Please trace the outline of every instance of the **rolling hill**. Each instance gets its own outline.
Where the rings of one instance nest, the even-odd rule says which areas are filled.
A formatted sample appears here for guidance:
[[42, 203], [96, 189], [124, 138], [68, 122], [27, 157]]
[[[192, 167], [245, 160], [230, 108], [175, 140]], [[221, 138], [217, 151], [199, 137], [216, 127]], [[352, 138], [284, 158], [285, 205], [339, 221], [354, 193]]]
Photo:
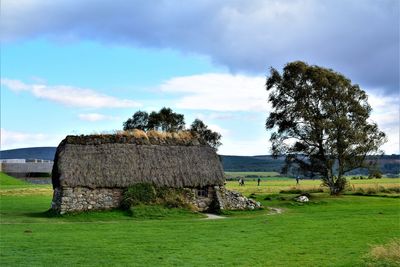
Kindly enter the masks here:
[[[234, 172], [280, 172], [284, 163], [284, 158], [273, 159], [271, 155], [247, 156], [241, 156], [221, 155], [223, 166], [225, 171]], [[53, 160], [56, 151], [56, 147], [34, 147], [30, 148], [24, 148], [0, 151], [0, 159], [38, 159]], [[399, 175], [400, 169], [400, 155], [384, 155], [379, 160], [379, 167], [382, 173]], [[348, 173], [352, 175], [367, 175], [369, 170], [362, 169], [358, 169]]]

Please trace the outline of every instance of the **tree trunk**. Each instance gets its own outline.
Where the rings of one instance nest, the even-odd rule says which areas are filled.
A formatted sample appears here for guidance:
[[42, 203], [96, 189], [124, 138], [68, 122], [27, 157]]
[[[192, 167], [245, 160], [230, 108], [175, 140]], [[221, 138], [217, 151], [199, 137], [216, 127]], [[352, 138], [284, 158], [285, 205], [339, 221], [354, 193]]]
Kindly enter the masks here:
[[330, 190], [330, 194], [333, 195], [338, 195], [342, 193], [345, 189], [347, 184], [347, 179], [342, 176], [337, 177], [333, 176], [331, 178], [331, 183], [328, 184]]
[[339, 195], [345, 190], [347, 182], [347, 180], [341, 176], [342, 177], [337, 177], [332, 174], [332, 173], [328, 171], [328, 173], [327, 177], [323, 178], [322, 179], [324, 183], [324, 185], [328, 186], [331, 195]]

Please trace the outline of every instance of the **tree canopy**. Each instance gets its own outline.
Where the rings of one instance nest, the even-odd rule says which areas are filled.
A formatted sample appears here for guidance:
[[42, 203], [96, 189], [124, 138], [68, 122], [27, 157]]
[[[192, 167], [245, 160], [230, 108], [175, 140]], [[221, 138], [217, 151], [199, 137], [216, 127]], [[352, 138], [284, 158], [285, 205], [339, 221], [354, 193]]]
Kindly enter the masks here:
[[[149, 114], [144, 111], [138, 111], [133, 114], [133, 116], [123, 123], [123, 130], [130, 130], [137, 129], [145, 131], [152, 130], [169, 132], [173, 132], [185, 130], [184, 115], [173, 112], [172, 109], [164, 107], [159, 112], [153, 111]], [[210, 146], [216, 150], [222, 144], [220, 141], [222, 136], [217, 132], [210, 130], [206, 124], [202, 121], [198, 119], [194, 119], [196, 120], [191, 124], [191, 128], [189, 129], [192, 133], [206, 141]]]
[[205, 125], [203, 121], [199, 119], [195, 119], [191, 125], [190, 132], [195, 133], [203, 139], [212, 147], [213, 147], [216, 151], [221, 144], [220, 140], [222, 136], [217, 132], [215, 132], [209, 129], [207, 125]]
[[144, 111], [140, 111], [140, 110], [133, 114], [133, 116], [123, 123], [123, 130], [137, 129], [145, 131], [147, 130], [149, 117], [148, 113]]
[[183, 130], [185, 126], [184, 118], [183, 114], [176, 113], [172, 111], [172, 109], [164, 107], [158, 112], [158, 113], [154, 111], [150, 113], [149, 118], [149, 129], [159, 130], [164, 131], [171, 132], [176, 131]]
[[149, 130], [154, 130], [167, 131], [169, 132], [183, 130], [185, 126], [184, 115], [173, 112], [170, 108], [163, 107], [158, 113], [154, 111], [149, 114], [144, 111], [138, 111], [133, 114], [133, 116], [123, 123], [123, 129], [128, 130], [137, 129], [146, 131]]
[[286, 155], [286, 167], [297, 165], [302, 171], [320, 175], [323, 181], [330, 189], [332, 194], [339, 194], [344, 190], [346, 182], [344, 173], [363, 166], [367, 155], [379, 152], [379, 148], [386, 140], [384, 132], [379, 131], [377, 124], [369, 120], [371, 108], [367, 101], [369, 96], [357, 85], [353, 83], [347, 78], [335, 71], [317, 66], [310, 66], [303, 62], [298, 61], [286, 64], [281, 75], [276, 69], [272, 68], [266, 82], [266, 89], [270, 92], [269, 100], [272, 105], [272, 111], [267, 118], [266, 125], [267, 130], [275, 129], [270, 138], [272, 145], [272, 152], [274, 156]]

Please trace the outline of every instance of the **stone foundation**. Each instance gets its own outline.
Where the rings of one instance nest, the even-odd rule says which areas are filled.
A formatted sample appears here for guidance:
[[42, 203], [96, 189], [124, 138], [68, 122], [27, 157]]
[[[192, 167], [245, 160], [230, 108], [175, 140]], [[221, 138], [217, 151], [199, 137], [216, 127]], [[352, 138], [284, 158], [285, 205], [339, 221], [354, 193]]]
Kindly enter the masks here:
[[[52, 205], [52, 209], [60, 214], [61, 214], [94, 210], [106, 210], [119, 207], [122, 200], [123, 188], [98, 188], [94, 189], [83, 187], [77, 187], [73, 188], [67, 187], [60, 187], [54, 189]], [[242, 210], [259, 208], [260, 204], [241, 195], [240, 193], [227, 190], [222, 186], [210, 186], [202, 188], [184, 188], [186, 201], [197, 211], [205, 211], [218, 209], [225, 210]]]
[[53, 194], [52, 209], [61, 214], [72, 212], [77, 212], [93, 210], [105, 210], [119, 207], [120, 203], [122, 199], [122, 195], [123, 189], [117, 188], [103, 188], [93, 189], [82, 187], [78, 187], [74, 188], [55, 188]]

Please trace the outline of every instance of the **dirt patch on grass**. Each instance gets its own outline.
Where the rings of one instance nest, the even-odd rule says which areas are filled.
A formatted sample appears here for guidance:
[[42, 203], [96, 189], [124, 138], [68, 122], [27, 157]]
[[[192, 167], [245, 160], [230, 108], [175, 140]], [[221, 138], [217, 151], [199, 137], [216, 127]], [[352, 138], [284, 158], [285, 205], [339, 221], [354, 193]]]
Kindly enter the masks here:
[[285, 211], [281, 208], [271, 207], [267, 207], [269, 212], [268, 213], [267, 215], [275, 215], [283, 213]]
[[204, 215], [208, 216], [207, 217], [203, 219], [207, 220], [211, 220], [222, 219], [226, 219], [226, 217], [221, 216], [214, 214], [205, 213]]

